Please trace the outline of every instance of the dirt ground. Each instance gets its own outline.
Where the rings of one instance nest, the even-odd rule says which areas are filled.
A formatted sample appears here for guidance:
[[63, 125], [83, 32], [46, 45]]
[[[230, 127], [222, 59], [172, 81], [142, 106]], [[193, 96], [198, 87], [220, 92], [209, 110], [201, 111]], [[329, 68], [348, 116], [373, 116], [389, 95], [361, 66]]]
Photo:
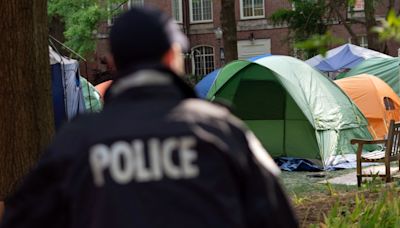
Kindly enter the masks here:
[[318, 225], [324, 221], [324, 215], [327, 215], [334, 205], [338, 202], [342, 206], [346, 206], [350, 210], [354, 207], [355, 203], [356, 194], [363, 194], [367, 202], [368, 201], [375, 201], [379, 196], [379, 192], [369, 192], [355, 192], [335, 193], [336, 195], [332, 196], [321, 194], [317, 194], [313, 196], [312, 200], [306, 200], [300, 204], [294, 206], [295, 211], [299, 221], [300, 227], [308, 227], [312, 224]]

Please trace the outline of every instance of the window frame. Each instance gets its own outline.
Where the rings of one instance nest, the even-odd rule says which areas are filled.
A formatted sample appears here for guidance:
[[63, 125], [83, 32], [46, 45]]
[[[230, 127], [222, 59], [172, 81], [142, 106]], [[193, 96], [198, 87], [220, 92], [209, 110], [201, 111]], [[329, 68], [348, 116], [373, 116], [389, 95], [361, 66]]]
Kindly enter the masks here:
[[137, 4], [133, 5], [132, 4], [132, 0], [128, 0], [128, 9], [132, 8], [134, 6], [141, 6], [140, 7], [144, 6], [144, 0], [139, 0], [141, 1], [140, 5], [139, 4], [135, 5]]
[[[357, 35], [357, 38], [359, 42], [359, 46], [364, 48], [368, 48], [368, 42], [367, 35], [365, 34], [360, 34], [362, 35]], [[348, 39], [348, 43], [353, 44], [352, 39], [352, 37], [349, 37]]]
[[[191, 52], [192, 68], [192, 75], [199, 76], [204, 76], [216, 69], [216, 58], [215, 47], [214, 47], [210, 45], [202, 44], [204, 45], [197, 45], [191, 48]], [[207, 71], [206, 61], [204, 61], [203, 62], [203, 71], [201, 75], [196, 75], [196, 66], [195, 57], [194, 53], [196, 49], [201, 48], [205, 48], [203, 47], [211, 48], [212, 50], [212, 54], [213, 62], [212, 60], [213, 65], [213, 69], [209, 70], [211, 71], [207, 73], [203, 73]], [[210, 56], [210, 54], [206, 54], [202, 53], [202, 58], [205, 60], [205, 58], [208, 56], [206, 55]]]
[[[194, 21], [193, 18], [193, 0], [189, 0], [189, 6], [190, 22], [191, 24], [204, 23], [214, 22], [213, 21], [213, 2], [215, 1], [210, 0], [211, 4], [210, 12], [211, 14], [211, 19], [203, 20], [205, 19], [199, 20]], [[206, 1], [204, 0], [200, 0], [201, 2]], [[203, 13], [202, 11], [202, 15], [203, 17]]]
[[[171, 14], [176, 22], [180, 24], [184, 23], [183, 22], [183, 5], [182, 0], [171, 0], [171, 9], [172, 13]], [[174, 13], [174, 5], [175, 7], [174, 1], [178, 1], [178, 8], [179, 6], [178, 11], [180, 20], [176, 20]]]
[[[365, 11], [365, 1], [363, 0], [355, 0], [354, 5], [353, 11], [356, 12], [361, 12]], [[356, 8], [355, 6], [357, 6], [357, 2], [360, 1], [362, 1], [362, 6], [364, 7], [360, 8]]]
[[107, 10], [110, 15], [109, 15], [107, 19], [107, 24], [109, 27], [113, 26], [115, 20], [119, 15], [115, 14], [117, 15], [111, 15], [113, 12], [114, 11], [118, 10], [123, 7], [122, 6], [122, 5], [117, 4], [119, 3], [108, 3], [107, 6]]
[[257, 19], [261, 19], [265, 18], [265, 0], [262, 0], [263, 10], [263, 15], [258, 16], [254, 16], [254, 0], [252, 0], [252, 4], [253, 16], [244, 16], [243, 3], [244, 0], [240, 0], [239, 3], [240, 1], [240, 19], [242, 20]]
[[351, 7], [349, 4], [347, 7], [347, 18], [364, 18], [365, 16], [365, 1], [363, 0], [355, 0], [355, 5], [353, 6], [356, 6], [357, 1], [363, 1], [363, 8], [359, 8]]

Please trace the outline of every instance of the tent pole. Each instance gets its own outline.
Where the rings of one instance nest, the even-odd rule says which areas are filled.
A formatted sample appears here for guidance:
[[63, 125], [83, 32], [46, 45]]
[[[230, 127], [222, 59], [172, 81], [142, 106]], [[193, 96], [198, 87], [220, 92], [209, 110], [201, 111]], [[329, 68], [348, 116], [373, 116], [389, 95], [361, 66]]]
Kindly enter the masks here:
[[[54, 37], [50, 35], [48, 36], [55, 41], [70, 52], [71, 53], [75, 55], [85, 62], [85, 70], [87, 83], [87, 87], [89, 98], [89, 102], [91, 113], [93, 110], [93, 109], [91, 101], [90, 88], [89, 89], [88, 71], [87, 60], [72, 49], [63, 43], [58, 40]], [[50, 41], [52, 44], [51, 40]], [[55, 48], [54, 44], [53, 45]]]
[[53, 36], [49, 35], [49, 37], [55, 41], [70, 52], [78, 57], [82, 60], [86, 62], [87, 62], [87, 60], [79, 54], [72, 49], [67, 46], [66, 45], [55, 38]]
[[286, 114], [287, 98], [286, 94], [287, 92], [283, 87], [281, 84], [281, 88], [284, 92], [285, 90], [284, 100], [285, 104], [284, 102], [285, 107], [284, 105], [283, 115], [284, 113], [283, 118], [283, 138], [284, 136], [283, 143], [283, 150], [286, 157], [287, 157], [286, 144]]

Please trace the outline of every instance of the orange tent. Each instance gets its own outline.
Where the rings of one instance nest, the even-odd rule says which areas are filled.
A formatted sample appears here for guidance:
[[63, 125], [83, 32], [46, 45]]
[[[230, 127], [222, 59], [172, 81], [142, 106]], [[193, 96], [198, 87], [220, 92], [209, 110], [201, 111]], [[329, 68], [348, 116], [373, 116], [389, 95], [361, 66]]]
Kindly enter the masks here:
[[366, 74], [350, 77], [338, 80], [335, 81], [340, 88], [351, 98], [368, 120], [369, 124], [368, 128], [370, 132], [374, 137], [376, 139], [383, 139], [388, 132], [388, 127], [390, 120], [400, 121], [400, 99], [390, 86], [388, 85], [382, 80], [374, 76]]

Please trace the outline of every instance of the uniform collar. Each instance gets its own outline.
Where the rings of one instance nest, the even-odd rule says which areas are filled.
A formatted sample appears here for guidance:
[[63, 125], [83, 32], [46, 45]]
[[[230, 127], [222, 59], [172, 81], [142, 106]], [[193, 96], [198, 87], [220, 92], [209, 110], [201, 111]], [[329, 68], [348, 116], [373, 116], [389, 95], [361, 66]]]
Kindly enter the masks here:
[[193, 89], [188, 86], [182, 79], [171, 71], [167, 69], [161, 69], [142, 69], [126, 75], [126, 76], [120, 78], [114, 82], [105, 97], [106, 102], [113, 99], [121, 96], [125, 96], [125, 94], [142, 94], [148, 96], [156, 95], [164, 91], [164, 92], [168, 91], [173, 94], [178, 95], [183, 98], [193, 98], [197, 97]]
[[137, 72], [131, 74], [115, 82], [110, 90], [111, 96], [117, 96], [127, 90], [139, 87], [148, 86], [164, 86], [172, 84], [172, 78], [170, 77], [166, 77], [165, 74], [164, 74], [159, 71], [149, 69], [151, 70], [141, 70]]

